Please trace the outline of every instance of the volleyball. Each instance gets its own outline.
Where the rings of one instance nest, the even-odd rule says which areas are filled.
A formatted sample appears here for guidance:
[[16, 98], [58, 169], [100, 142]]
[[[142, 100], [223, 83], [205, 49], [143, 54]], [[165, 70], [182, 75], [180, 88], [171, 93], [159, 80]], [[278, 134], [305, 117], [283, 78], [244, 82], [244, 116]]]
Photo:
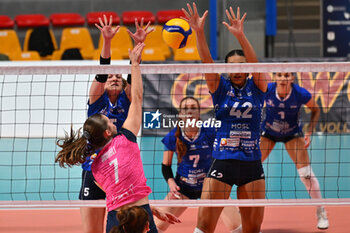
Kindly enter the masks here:
[[174, 18], [170, 20], [164, 25], [162, 33], [163, 39], [168, 46], [174, 49], [182, 48], [185, 47], [189, 36], [193, 33], [192, 32], [190, 25], [184, 20], [179, 18]]

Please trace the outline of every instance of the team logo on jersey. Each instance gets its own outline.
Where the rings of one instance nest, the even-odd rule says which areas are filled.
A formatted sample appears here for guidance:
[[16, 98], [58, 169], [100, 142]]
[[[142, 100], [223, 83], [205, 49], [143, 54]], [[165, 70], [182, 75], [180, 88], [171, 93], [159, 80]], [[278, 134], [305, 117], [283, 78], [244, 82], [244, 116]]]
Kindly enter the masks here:
[[280, 108], [284, 108], [285, 106], [285, 104], [284, 103], [280, 103], [278, 107]]
[[108, 111], [107, 113], [107, 107], [106, 107], [99, 112], [99, 113], [103, 115], [107, 115]]
[[273, 103], [272, 99], [268, 99], [267, 101], [267, 105], [273, 107], [274, 107], [274, 103]]
[[144, 128], [147, 129], [159, 129], [161, 126], [161, 122], [160, 118], [162, 114], [162, 113], [159, 112], [159, 110], [158, 108], [156, 112], [144, 112]]
[[226, 95], [229, 96], [234, 97], [235, 96], [232, 90], [230, 91], [228, 91]]

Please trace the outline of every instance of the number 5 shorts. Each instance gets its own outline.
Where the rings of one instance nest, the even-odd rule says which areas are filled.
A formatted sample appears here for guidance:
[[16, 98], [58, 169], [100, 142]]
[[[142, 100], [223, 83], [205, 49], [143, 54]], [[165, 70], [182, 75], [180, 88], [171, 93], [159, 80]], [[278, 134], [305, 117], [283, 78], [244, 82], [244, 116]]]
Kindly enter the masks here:
[[105, 199], [106, 197], [105, 193], [95, 184], [94, 179], [92, 172], [92, 171], [83, 170], [82, 173], [82, 184], [79, 195], [79, 199], [82, 200], [96, 200]]

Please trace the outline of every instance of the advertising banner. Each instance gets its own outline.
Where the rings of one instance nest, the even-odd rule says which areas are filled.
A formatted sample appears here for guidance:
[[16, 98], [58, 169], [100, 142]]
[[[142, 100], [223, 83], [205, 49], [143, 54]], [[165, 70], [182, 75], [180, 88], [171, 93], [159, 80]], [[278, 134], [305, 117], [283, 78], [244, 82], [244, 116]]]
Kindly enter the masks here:
[[[180, 121], [178, 113], [179, 104], [182, 98], [189, 96], [193, 96], [199, 100], [201, 107], [201, 124], [205, 127], [220, 127], [220, 124], [215, 119], [213, 108], [212, 99], [206, 84], [203, 74], [163, 74], [159, 75], [144, 75], [144, 97], [143, 124], [142, 135], [157, 135], [162, 136], [178, 125]], [[320, 117], [315, 131], [325, 133], [350, 133], [350, 91], [349, 78], [350, 72], [337, 72], [333, 73], [323, 72], [316, 73], [308, 72], [296, 73], [295, 83], [307, 89], [314, 97], [320, 108]], [[301, 122], [306, 128], [310, 118], [310, 110], [305, 107], [301, 112]], [[273, 74], [267, 74], [269, 80], [273, 80]]]
[[350, 0], [323, 0], [323, 57], [350, 57]]

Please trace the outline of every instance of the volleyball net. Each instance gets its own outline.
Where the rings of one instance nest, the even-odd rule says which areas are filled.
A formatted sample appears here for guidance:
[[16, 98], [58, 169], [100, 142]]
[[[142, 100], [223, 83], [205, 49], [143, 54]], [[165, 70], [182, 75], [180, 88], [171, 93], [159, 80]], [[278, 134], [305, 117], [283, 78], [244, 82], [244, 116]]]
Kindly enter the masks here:
[[[350, 205], [350, 199], [350, 118], [350, 90], [349, 79], [350, 63], [344, 62], [322, 63], [269, 63], [247, 64], [141, 64], [144, 86], [143, 123], [138, 139], [141, 155], [148, 184], [152, 188], [151, 201], [154, 205], [181, 206], [224, 206], [231, 205], [242, 206], [295, 205]], [[204, 73], [265, 73], [269, 80], [273, 80], [273, 74], [277, 72], [292, 72], [296, 74], [295, 82], [312, 93], [321, 109], [321, 114], [308, 150], [312, 168], [319, 181], [323, 198], [315, 200], [311, 199], [300, 180], [299, 175], [292, 160], [281, 143], [277, 144], [267, 160], [263, 163], [266, 179], [266, 200], [236, 200], [235, 186], [231, 193], [232, 200], [163, 200], [170, 189], [162, 176], [161, 169], [164, 147], [161, 140], [176, 124], [179, 104], [182, 98], [192, 95], [199, 100], [201, 107], [201, 117], [206, 124], [213, 125], [214, 109], [204, 77]], [[55, 143], [57, 139], [64, 137], [64, 130], [68, 131], [72, 125], [75, 130], [81, 128], [87, 117], [87, 104], [90, 84], [97, 73], [130, 73], [130, 65], [121, 65], [99, 66], [81, 63], [74, 65], [54, 65], [25, 65], [25, 63], [2, 63], [0, 69], [0, 208], [67, 208], [85, 206], [105, 206], [104, 201], [78, 201], [78, 196], [81, 185], [81, 167], [63, 168], [54, 163], [55, 157], [59, 150]], [[309, 122], [311, 112], [303, 108], [301, 118], [305, 129]], [[177, 162], [175, 155], [172, 166], [175, 175]]]

